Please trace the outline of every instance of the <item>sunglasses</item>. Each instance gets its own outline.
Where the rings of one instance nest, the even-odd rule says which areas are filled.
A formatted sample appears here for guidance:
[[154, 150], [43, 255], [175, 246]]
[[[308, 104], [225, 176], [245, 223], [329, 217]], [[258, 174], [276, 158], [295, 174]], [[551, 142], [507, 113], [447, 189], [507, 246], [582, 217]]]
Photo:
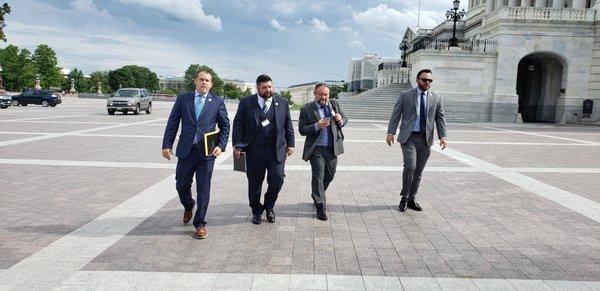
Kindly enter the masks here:
[[420, 78], [421, 81], [425, 83], [432, 83], [433, 81], [433, 79]]

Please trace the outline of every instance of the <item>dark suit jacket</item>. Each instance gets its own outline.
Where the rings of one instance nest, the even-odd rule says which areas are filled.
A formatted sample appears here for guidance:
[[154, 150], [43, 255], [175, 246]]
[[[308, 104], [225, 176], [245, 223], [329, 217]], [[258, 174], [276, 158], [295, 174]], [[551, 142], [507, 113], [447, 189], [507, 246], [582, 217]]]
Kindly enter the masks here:
[[[416, 100], [418, 94], [416, 88], [401, 93], [393, 110], [389, 123], [387, 133], [395, 135], [398, 125], [401, 119], [400, 129], [397, 140], [402, 144], [406, 142], [411, 135], [416, 119], [418, 110]], [[437, 128], [438, 138], [446, 137], [446, 130], [444, 112], [441, 97], [429, 89], [427, 100], [426, 138], [429, 148], [433, 143], [433, 137], [434, 121]]]
[[229, 121], [224, 101], [221, 97], [210, 93], [207, 95], [200, 119], [197, 122], [195, 116], [195, 100], [194, 92], [189, 92], [178, 95], [171, 112], [165, 130], [162, 148], [171, 150], [181, 121], [181, 132], [176, 151], [176, 157], [184, 158], [188, 156], [192, 147], [198, 130], [200, 133], [201, 154], [203, 159], [214, 159], [209, 153], [208, 157], [204, 155], [204, 151], [203, 134], [214, 131], [217, 125], [220, 130], [219, 139], [219, 147], [224, 151], [226, 147], [229, 134]]
[[[315, 129], [315, 124], [321, 119], [317, 105], [314, 101], [304, 104], [300, 111], [299, 122], [299, 131], [301, 135], [306, 136], [302, 158], [306, 161], [310, 160], [310, 157], [315, 147], [316, 142], [321, 133], [320, 129]], [[342, 129], [342, 127], [346, 125], [348, 121], [336, 100], [330, 98], [329, 102], [334, 111], [342, 116], [343, 121], [342, 126], [337, 125], [333, 119], [331, 121], [331, 127], [333, 135], [333, 146], [334, 154], [337, 156], [344, 152], [343, 143], [344, 135]]]
[[[259, 95], [255, 94], [247, 97], [240, 100], [233, 124], [232, 143], [235, 148], [243, 149], [249, 146], [254, 142], [254, 138], [258, 129], [262, 127], [259, 120], [260, 109], [258, 102]], [[271, 106], [275, 106], [276, 145], [277, 159], [280, 162], [284, 162], [287, 156], [287, 147], [294, 147], [294, 131], [288, 101], [274, 94]]]

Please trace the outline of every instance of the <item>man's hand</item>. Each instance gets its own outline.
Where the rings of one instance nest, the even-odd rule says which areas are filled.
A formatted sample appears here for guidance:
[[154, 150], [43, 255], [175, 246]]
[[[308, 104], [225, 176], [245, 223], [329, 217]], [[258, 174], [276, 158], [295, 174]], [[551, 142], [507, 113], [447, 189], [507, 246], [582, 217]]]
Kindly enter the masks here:
[[325, 118], [321, 119], [317, 122], [317, 124], [318, 128], [322, 130], [323, 129], [324, 129], [328, 126], [329, 126], [330, 123], [328, 119], [323, 119]]
[[447, 140], [444, 136], [444, 138], [441, 138], [440, 141], [440, 146], [443, 151], [446, 147], [447, 149], [448, 144]]
[[289, 156], [293, 154], [294, 152], [294, 147], [287, 147], [287, 155]]
[[162, 156], [168, 160], [171, 160], [172, 155], [173, 157], [172, 149], [162, 149]]
[[241, 151], [242, 152], [239, 148], [233, 148], [233, 152], [232, 152], [235, 157], [239, 159], [241, 155]]
[[393, 143], [394, 145], [395, 139], [393, 134], [388, 134], [386, 138], [386, 141], [389, 146], [391, 146]]
[[335, 122], [338, 124], [338, 125], [342, 123], [342, 116], [338, 113], [336, 113], [334, 117]]
[[216, 157], [220, 155], [222, 152], [221, 148], [217, 146], [217, 147], [214, 148], [211, 154], [212, 154], [212, 156]]

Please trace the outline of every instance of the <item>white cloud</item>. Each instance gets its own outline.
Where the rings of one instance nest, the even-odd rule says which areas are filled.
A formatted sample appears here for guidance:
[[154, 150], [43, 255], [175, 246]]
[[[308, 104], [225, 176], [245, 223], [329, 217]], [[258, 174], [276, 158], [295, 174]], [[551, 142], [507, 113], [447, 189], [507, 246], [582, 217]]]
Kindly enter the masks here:
[[133, 4], [154, 9], [159, 10], [171, 16], [179, 19], [193, 22], [212, 31], [222, 31], [222, 23], [220, 18], [212, 15], [208, 15], [204, 12], [202, 4], [199, 0], [118, 0], [124, 4]]
[[286, 28], [285, 26], [280, 24], [277, 20], [273, 19], [269, 22], [272, 28], [274, 28], [276, 30], [281, 31], [286, 30]]
[[295, 2], [279, 1], [273, 5], [273, 9], [277, 12], [281, 14], [285, 14], [287, 15], [292, 14], [295, 12], [297, 4]]
[[[378, 6], [369, 8], [365, 11], [353, 14], [352, 18], [357, 28], [366, 33], [379, 36], [390, 40], [399, 41], [403, 36], [408, 26], [417, 24], [418, 14], [418, 10], [414, 9], [408, 9], [400, 11], [383, 4], [379, 4]], [[433, 27], [439, 23], [440, 13], [429, 11], [421, 11], [420, 22], [420, 27]]]
[[310, 20], [311, 28], [312, 32], [318, 34], [322, 34], [326, 33], [330, 31], [330, 29], [326, 22], [322, 20], [316, 18], [312, 18], [311, 22]]

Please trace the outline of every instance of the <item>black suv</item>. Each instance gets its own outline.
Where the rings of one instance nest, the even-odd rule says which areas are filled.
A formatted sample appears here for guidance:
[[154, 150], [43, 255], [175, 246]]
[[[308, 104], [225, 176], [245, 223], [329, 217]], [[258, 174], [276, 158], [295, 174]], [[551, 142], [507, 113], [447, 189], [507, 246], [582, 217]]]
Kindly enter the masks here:
[[21, 105], [22, 106], [26, 106], [29, 104], [35, 104], [42, 105], [44, 108], [49, 106], [54, 107], [58, 104], [62, 103], [60, 96], [56, 93], [50, 90], [30, 90], [18, 95], [12, 96], [12, 105], [15, 106]]

